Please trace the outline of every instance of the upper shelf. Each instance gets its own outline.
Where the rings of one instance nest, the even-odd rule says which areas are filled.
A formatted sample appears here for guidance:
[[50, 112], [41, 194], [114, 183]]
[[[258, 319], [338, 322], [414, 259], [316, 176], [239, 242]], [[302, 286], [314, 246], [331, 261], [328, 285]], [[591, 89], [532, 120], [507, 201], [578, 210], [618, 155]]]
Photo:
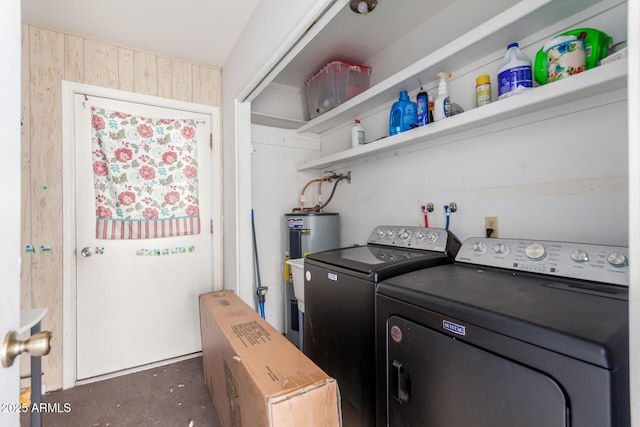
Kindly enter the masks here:
[[[520, 41], [549, 27], [581, 12], [599, 2], [599, 0], [523, 0], [423, 57], [409, 66], [385, 79], [354, 98], [296, 128], [296, 132], [301, 133], [305, 132], [322, 133], [347, 122], [371, 110], [394, 100], [400, 91], [414, 88], [418, 77], [423, 81], [429, 81], [441, 70], [458, 70], [471, 63], [494, 56], [512, 41]], [[544, 34], [543, 39], [553, 34]]]
[[502, 121], [534, 112], [609, 92], [626, 87], [628, 61], [624, 59], [595, 68], [556, 82], [537, 87], [519, 95], [512, 96], [434, 123], [357, 147], [298, 164], [295, 168], [299, 171], [325, 168], [330, 166], [334, 168], [359, 159], [369, 158], [387, 152], [417, 144], [424, 144], [425, 147], [441, 145], [445, 142], [443, 137], [481, 126]]
[[300, 127], [306, 124], [308, 122], [299, 120], [276, 116], [257, 112], [251, 112], [251, 120], [252, 124], [282, 128], [287, 129], [295, 129]]

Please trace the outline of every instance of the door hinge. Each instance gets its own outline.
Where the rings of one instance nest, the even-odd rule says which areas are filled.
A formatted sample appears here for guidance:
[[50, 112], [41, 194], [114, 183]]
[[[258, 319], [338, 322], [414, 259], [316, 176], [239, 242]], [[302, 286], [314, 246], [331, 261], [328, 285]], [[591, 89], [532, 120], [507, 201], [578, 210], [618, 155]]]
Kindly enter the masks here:
[[213, 146], [213, 137], [211, 133], [210, 135], [210, 147], [212, 150]]
[[213, 234], [213, 220], [210, 220], [210, 234]]

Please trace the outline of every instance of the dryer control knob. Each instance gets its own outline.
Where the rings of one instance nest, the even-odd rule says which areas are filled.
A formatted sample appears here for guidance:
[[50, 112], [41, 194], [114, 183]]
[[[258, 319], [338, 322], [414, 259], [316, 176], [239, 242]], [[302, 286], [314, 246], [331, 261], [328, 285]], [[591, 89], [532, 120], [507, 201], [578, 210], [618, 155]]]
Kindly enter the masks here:
[[577, 250], [572, 251], [570, 255], [571, 259], [576, 262], [581, 263], [585, 263], [585, 262], [589, 261], [589, 257], [588, 253], [584, 250], [580, 249], [575, 249]]
[[480, 254], [486, 251], [486, 246], [484, 243], [480, 242], [476, 242], [472, 244], [472, 249], [476, 254]]
[[525, 250], [525, 255], [530, 259], [534, 261], [538, 261], [544, 259], [547, 254], [546, 248], [542, 244], [538, 243], [529, 244]]
[[623, 267], [629, 264], [626, 256], [624, 254], [617, 252], [613, 252], [615, 253], [612, 253], [607, 256], [607, 260], [609, 264], [615, 267]]

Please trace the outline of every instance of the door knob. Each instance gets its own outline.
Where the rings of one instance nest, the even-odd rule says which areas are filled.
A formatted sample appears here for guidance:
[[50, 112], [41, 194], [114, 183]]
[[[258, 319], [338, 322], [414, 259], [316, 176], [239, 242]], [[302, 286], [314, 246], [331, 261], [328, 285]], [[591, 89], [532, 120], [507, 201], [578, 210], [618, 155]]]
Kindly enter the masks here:
[[94, 249], [89, 247], [86, 247], [81, 250], [81, 255], [84, 257], [89, 257], [93, 255], [94, 253]]
[[6, 368], [12, 366], [14, 359], [21, 353], [26, 352], [33, 356], [41, 356], [46, 355], [50, 352], [52, 339], [52, 335], [50, 331], [44, 331], [36, 333], [24, 341], [18, 340], [15, 331], [10, 331], [6, 335], [0, 350], [0, 357], [2, 366]]

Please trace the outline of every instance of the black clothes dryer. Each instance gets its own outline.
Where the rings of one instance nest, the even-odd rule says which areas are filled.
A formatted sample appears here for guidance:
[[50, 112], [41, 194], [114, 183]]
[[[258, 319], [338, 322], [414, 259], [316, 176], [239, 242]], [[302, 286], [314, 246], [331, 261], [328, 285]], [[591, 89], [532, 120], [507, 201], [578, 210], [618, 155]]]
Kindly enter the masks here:
[[343, 426], [348, 427], [375, 426], [375, 316], [374, 307], [376, 286], [382, 280], [415, 270], [453, 262], [461, 242], [450, 232], [443, 229], [416, 227], [382, 226], [375, 228], [369, 238], [367, 245], [344, 248], [314, 253], [307, 256], [304, 263], [305, 283], [304, 353], [322, 369], [337, 380], [342, 400]]
[[378, 426], [428, 426], [449, 427], [472, 426], [511, 427], [630, 427], [628, 333], [628, 249], [622, 247], [528, 240], [475, 238], [464, 241], [454, 263], [393, 277], [379, 284], [376, 297], [376, 316], [378, 363]]

